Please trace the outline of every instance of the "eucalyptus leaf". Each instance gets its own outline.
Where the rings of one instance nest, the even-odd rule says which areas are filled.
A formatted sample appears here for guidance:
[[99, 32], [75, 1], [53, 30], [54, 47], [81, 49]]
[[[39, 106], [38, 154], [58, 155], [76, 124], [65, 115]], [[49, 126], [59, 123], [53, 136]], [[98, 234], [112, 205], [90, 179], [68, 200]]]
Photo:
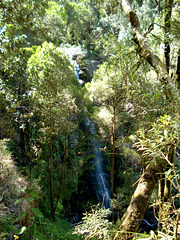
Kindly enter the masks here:
[[30, 197], [26, 200], [29, 202], [34, 201], [34, 197]]
[[23, 198], [17, 200], [14, 202], [14, 206], [15, 205], [22, 201], [23, 200], [25, 199]]
[[25, 212], [21, 212], [17, 217], [15, 220], [15, 222], [21, 219], [22, 217], [23, 216], [27, 213]]
[[43, 213], [38, 209], [36, 208], [32, 208], [32, 210], [35, 214], [36, 216], [40, 217], [44, 217]]
[[38, 193], [36, 192], [32, 192], [29, 194], [38, 199], [40, 198], [40, 197]]

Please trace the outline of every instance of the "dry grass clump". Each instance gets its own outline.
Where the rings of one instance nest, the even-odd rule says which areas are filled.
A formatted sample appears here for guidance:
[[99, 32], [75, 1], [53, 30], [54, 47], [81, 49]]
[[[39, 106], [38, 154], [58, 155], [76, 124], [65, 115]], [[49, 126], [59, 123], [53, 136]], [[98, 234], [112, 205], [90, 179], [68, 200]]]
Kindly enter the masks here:
[[0, 215], [3, 215], [3, 213], [9, 214], [12, 213], [17, 212], [18, 209], [15, 209], [19, 206], [15, 206], [14, 203], [17, 199], [22, 197], [28, 185], [28, 184], [24, 177], [22, 177], [20, 173], [18, 171], [17, 167], [11, 157], [11, 155], [6, 149], [4, 144], [6, 140], [1, 140], [0, 143]]
[[0, 140], [0, 239], [8, 239], [9, 234], [13, 233], [22, 226], [28, 227], [32, 225], [33, 221], [34, 214], [32, 211], [32, 207], [38, 208], [38, 202], [40, 197], [32, 197], [31, 193], [36, 192], [40, 195], [40, 189], [35, 183], [35, 187], [34, 185], [26, 180], [21, 174], [18, 170], [18, 168], [12, 158], [11, 154], [7, 150], [5, 146], [6, 140]]

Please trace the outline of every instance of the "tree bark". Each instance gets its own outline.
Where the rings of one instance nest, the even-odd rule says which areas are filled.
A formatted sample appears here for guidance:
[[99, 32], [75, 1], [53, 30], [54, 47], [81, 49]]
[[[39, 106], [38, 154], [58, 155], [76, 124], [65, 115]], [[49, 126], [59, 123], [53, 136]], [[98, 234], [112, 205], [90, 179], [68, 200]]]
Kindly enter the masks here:
[[[114, 104], [113, 108], [113, 112], [112, 127], [111, 145], [111, 161], [110, 178], [110, 183], [111, 195], [111, 199], [114, 199], [114, 172], [115, 156], [115, 137], [116, 121], [116, 108]], [[112, 209], [112, 222], [114, 222], [114, 209]]]
[[165, 175], [163, 174], [161, 174], [159, 178], [158, 195], [159, 201], [162, 202], [163, 200], [165, 185]]
[[163, 204], [165, 202], [170, 201], [171, 197], [171, 184], [170, 180], [167, 179], [165, 175], [166, 174], [162, 174], [159, 179], [159, 195], [158, 193], [159, 201]]
[[[121, 221], [121, 223], [115, 236], [114, 235], [114, 239], [119, 240], [132, 239], [134, 234], [138, 229], [141, 222], [144, 216], [145, 211], [147, 207], [148, 201], [155, 187], [158, 180], [159, 175], [164, 173], [167, 165], [167, 161], [157, 162], [152, 160], [150, 166], [145, 171], [141, 177], [137, 187], [133, 195], [129, 206]], [[132, 8], [129, 0], [122, 0], [121, 3], [123, 9], [125, 13], [128, 17], [132, 27], [133, 31], [133, 40], [138, 46], [140, 56], [146, 60], [155, 70], [160, 81], [164, 87], [166, 97], [170, 99], [173, 98], [173, 92], [175, 88], [174, 84], [172, 80], [169, 76], [165, 66], [160, 59], [151, 49], [145, 37], [141, 34], [140, 27], [140, 23], [138, 18], [135, 12]]]
[[155, 70], [160, 81], [164, 86], [165, 93], [167, 97], [167, 98], [171, 98], [173, 96], [174, 88], [175, 88], [174, 84], [172, 80], [169, 76], [165, 66], [160, 59], [152, 50], [149, 45], [148, 41], [146, 39], [142, 34], [140, 30], [140, 23], [137, 15], [131, 6], [129, 0], [122, 0], [121, 4], [124, 11], [127, 16], [128, 17], [132, 27], [133, 33], [133, 38], [134, 42], [138, 45], [138, 49], [140, 56], [146, 60], [154, 69]]
[[165, 22], [164, 29], [165, 33], [164, 44], [164, 53], [166, 64], [166, 69], [169, 74], [170, 64], [170, 43], [169, 34], [171, 27], [171, 19], [173, 3], [173, 0], [165, 0]]
[[177, 82], [179, 90], [180, 88], [180, 48], [179, 50], [178, 56], [177, 67], [177, 72], [176, 70], [177, 77]]
[[50, 195], [51, 211], [51, 219], [54, 223], [55, 221], [55, 214], [54, 199], [54, 192], [53, 183], [52, 168], [52, 137], [50, 132], [49, 141], [49, 172], [50, 188]]
[[163, 172], [162, 171], [162, 168], [168, 164], [164, 160], [163, 163], [158, 163], [154, 160], [155, 161], [152, 161], [148, 168], [141, 177], [137, 187], [131, 199], [131, 201], [128, 208], [121, 221], [120, 227], [119, 228], [115, 236], [114, 235], [114, 240], [124, 240], [128, 239], [128, 240], [132, 239], [134, 235], [137, 231], [142, 220], [148, 204], [148, 201], [155, 187], [159, 177], [159, 173]]
[[[166, 175], [165, 174], [161, 174], [159, 181], [159, 199], [161, 203], [162, 204], [166, 202], [170, 202], [171, 198], [171, 181], [167, 179]], [[168, 158], [170, 163], [173, 164], [174, 164], [175, 158], [175, 147], [173, 146], [171, 146], [169, 150]], [[170, 166], [167, 166], [164, 171], [164, 172], [169, 170]]]

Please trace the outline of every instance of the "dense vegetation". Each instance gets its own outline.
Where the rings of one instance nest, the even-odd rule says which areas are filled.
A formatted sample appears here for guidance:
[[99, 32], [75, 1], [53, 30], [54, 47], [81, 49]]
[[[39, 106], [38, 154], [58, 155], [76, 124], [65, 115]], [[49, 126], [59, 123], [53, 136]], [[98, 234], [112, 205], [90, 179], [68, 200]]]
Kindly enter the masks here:
[[[45, 0], [0, 0], [0, 9], [0, 147], [0, 239], [60, 239], [64, 240], [87, 239], [109, 239], [122, 240], [142, 237], [141, 233], [151, 231], [151, 239], [180, 239], [180, 195], [179, 148], [180, 118], [179, 112], [180, 64], [180, 0], [147, 1], [143, 0], [78, 0], [49, 1]], [[100, 177], [106, 176], [100, 184], [96, 172], [101, 168], [103, 172]], [[149, 229], [143, 228], [143, 217], [148, 224]], [[153, 216], [148, 216], [148, 212], [153, 212]], [[105, 192], [101, 192], [102, 184]]]

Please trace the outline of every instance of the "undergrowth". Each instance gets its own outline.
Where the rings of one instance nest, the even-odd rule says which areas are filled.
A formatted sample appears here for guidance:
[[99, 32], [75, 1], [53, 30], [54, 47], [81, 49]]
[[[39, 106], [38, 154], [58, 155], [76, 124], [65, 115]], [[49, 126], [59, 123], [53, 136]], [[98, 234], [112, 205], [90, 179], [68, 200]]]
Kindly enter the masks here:
[[51, 222], [51, 220], [46, 218], [44, 218], [40, 221], [36, 221], [20, 239], [25, 240], [48, 240], [78, 240], [82, 239], [81, 237], [76, 235], [72, 235], [73, 230], [69, 223], [66, 220], [62, 219], [56, 219], [56, 221], [55, 222]]

